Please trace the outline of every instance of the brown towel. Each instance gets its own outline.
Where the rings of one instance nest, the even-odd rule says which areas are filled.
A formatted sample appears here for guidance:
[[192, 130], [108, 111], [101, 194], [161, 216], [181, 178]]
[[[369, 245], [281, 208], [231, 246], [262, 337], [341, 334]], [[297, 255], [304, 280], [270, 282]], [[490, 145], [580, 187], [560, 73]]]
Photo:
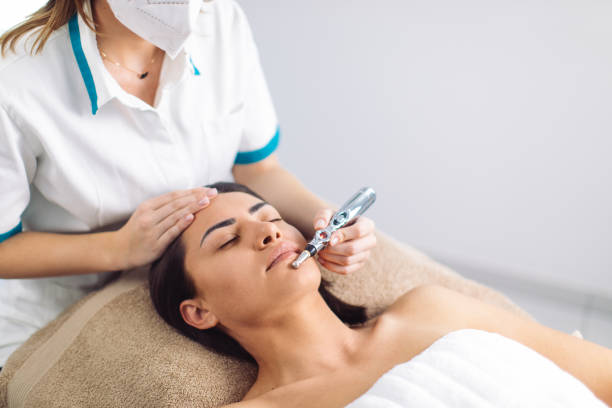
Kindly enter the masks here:
[[[157, 315], [149, 298], [146, 280], [146, 268], [126, 274], [103, 289], [82, 299], [37, 333], [11, 355], [0, 374], [0, 407], [18, 408], [23, 407], [213, 407], [240, 400], [255, 379], [257, 370], [254, 365], [216, 354], [187, 339], [165, 324]], [[488, 288], [466, 279], [415, 250], [378, 233], [378, 245], [366, 267], [347, 278], [323, 270], [324, 276], [333, 283], [331, 290], [346, 301], [367, 306], [371, 316], [376, 315], [403, 293], [419, 284], [436, 283], [514, 311], [528, 317], [528, 315], [502, 295]]]

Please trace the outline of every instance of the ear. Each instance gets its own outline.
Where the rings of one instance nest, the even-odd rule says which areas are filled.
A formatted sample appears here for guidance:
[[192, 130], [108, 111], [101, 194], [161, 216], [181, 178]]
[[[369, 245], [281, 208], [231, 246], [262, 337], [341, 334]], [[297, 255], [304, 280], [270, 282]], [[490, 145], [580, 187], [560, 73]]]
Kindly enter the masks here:
[[189, 299], [181, 302], [179, 307], [183, 320], [188, 324], [194, 327], [202, 330], [211, 328], [217, 325], [219, 321], [217, 317], [199, 300]]

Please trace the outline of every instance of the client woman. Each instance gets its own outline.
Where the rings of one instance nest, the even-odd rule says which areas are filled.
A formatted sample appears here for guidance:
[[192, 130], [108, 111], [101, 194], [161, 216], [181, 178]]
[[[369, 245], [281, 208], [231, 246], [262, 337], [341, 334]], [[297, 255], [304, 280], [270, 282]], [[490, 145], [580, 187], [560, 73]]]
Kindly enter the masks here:
[[[213, 184], [220, 194], [207, 210], [196, 214], [195, 220], [152, 267], [150, 277], [150, 293], [157, 311], [172, 327], [206, 346], [221, 352], [254, 359], [259, 367], [257, 379], [243, 399], [230, 407], [360, 407], [381, 406], [380, 397], [393, 399], [396, 407], [410, 402], [430, 406], [561, 406], [602, 407], [612, 403], [612, 350], [572, 337], [479, 301], [440, 287], [430, 286], [416, 288], [400, 298], [382, 315], [366, 323], [363, 308], [343, 304], [321, 286], [321, 275], [315, 260], [311, 258], [296, 271], [290, 265], [305, 244], [305, 239], [295, 228], [282, 220], [276, 209], [245, 187], [229, 183]], [[399, 394], [373, 397], [372, 393], [398, 381], [399, 376], [405, 381]], [[448, 376], [431, 390], [426, 379], [434, 368]], [[476, 383], [469, 383], [476, 371], [481, 376]], [[338, 316], [354, 326], [348, 327]], [[484, 388], [470, 391], [471, 386]]]

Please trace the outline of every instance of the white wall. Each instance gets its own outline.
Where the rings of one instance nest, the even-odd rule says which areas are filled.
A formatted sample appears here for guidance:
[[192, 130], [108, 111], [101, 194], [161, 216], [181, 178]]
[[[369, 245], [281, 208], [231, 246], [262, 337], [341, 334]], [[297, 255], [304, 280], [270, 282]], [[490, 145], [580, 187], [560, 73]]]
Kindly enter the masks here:
[[43, 0], [21, 0], [17, 1], [4, 2], [6, 3], [1, 6], [0, 17], [0, 32], [4, 32], [5, 30], [22, 21], [27, 16], [31, 14], [44, 5], [47, 2]]
[[253, 28], [284, 133], [279, 153], [283, 163], [315, 191], [339, 204], [361, 185], [372, 185], [380, 196], [370, 213], [381, 229], [402, 240], [438, 256], [488, 268], [510, 276], [524, 277], [608, 296], [612, 295], [612, 86], [612, 3], [606, 0], [525, 0], [519, 1], [387, 0], [382, 2], [326, 0], [295, 1], [279, 0], [240, 0]]

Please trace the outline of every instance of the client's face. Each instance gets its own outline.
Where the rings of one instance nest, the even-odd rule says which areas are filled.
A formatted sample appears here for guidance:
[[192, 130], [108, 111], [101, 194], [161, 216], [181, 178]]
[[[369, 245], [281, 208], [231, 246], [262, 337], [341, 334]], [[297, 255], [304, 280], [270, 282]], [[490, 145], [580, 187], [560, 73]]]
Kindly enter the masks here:
[[223, 325], [231, 327], [231, 322], [250, 323], [256, 324], [272, 317], [288, 305], [306, 294], [317, 290], [320, 282], [320, 272], [314, 261], [309, 259], [296, 271], [291, 265], [307, 242], [297, 229], [283, 221], [275, 208], [255, 197], [245, 193], [235, 192], [220, 194], [205, 210], [197, 213], [193, 222], [184, 232], [181, 238], [185, 248], [185, 269], [195, 284], [198, 298], [206, 308], [212, 311]]

